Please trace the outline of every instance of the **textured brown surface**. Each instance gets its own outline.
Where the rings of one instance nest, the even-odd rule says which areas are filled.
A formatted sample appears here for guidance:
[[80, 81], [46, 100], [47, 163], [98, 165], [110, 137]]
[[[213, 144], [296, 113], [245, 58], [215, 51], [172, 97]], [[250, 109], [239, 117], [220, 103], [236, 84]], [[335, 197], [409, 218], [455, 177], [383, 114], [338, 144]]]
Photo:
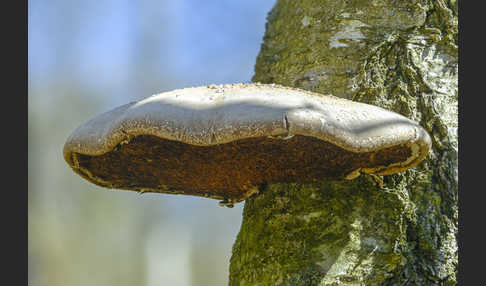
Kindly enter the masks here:
[[79, 163], [79, 173], [86, 175], [86, 169], [95, 180], [97, 184], [113, 188], [167, 192], [183, 191], [186, 195], [206, 196], [217, 198], [224, 198], [236, 201], [244, 199], [245, 190], [263, 183], [288, 182], [309, 182], [334, 178], [341, 178], [356, 169], [383, 166], [405, 161], [411, 154], [409, 148], [403, 145], [383, 149], [377, 152], [355, 153], [344, 150], [332, 144], [315, 138], [298, 135], [286, 140], [263, 137], [240, 140], [224, 144], [211, 146], [195, 146], [150, 135], [142, 135], [134, 138], [127, 144], [119, 145], [112, 151], [100, 156], [94, 156], [75, 154]]

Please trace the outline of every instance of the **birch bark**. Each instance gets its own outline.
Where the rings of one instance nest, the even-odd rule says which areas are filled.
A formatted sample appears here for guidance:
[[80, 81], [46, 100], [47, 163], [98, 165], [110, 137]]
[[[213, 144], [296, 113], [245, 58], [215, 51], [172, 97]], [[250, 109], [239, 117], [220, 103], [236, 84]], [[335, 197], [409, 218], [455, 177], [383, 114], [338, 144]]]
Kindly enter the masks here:
[[233, 248], [230, 269], [230, 285], [455, 285], [457, 268], [458, 190], [458, 142], [457, 138], [458, 60], [458, 8], [455, 0], [374, 0], [370, 1], [302, 0], [279, 0], [268, 15], [265, 36], [255, 67], [254, 82], [273, 83], [296, 87], [376, 105], [399, 113], [420, 123], [432, 137], [433, 147], [426, 159], [415, 168], [402, 173], [383, 177], [384, 186], [380, 188], [370, 176], [363, 175], [352, 181], [332, 181], [309, 184], [272, 184], [262, 187], [260, 195], [246, 200], [241, 229]]

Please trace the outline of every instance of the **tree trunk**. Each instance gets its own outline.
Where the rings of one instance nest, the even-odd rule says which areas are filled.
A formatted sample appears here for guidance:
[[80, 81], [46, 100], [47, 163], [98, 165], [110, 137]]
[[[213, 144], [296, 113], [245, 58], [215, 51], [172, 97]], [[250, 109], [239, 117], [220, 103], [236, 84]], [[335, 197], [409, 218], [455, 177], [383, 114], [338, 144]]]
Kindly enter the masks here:
[[433, 146], [427, 158], [415, 168], [402, 173], [382, 177], [384, 184], [381, 188], [371, 176], [363, 175], [352, 181], [330, 181], [308, 184], [271, 184], [261, 187], [261, 193], [246, 200], [241, 229], [233, 248], [230, 269], [230, 285], [455, 285], [457, 268], [458, 191], [457, 162], [457, 95], [458, 91], [457, 4], [456, 0], [375, 0], [371, 1], [301, 0], [278, 0], [268, 17], [264, 39], [255, 67], [254, 82], [273, 83], [296, 87], [376, 105], [399, 113], [420, 123], [431, 135]]

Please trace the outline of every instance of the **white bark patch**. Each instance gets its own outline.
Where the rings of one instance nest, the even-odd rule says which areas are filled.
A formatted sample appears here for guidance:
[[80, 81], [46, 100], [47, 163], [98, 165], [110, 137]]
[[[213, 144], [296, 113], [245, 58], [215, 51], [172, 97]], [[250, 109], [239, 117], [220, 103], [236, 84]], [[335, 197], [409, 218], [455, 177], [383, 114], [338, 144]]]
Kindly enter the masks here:
[[321, 212], [312, 212], [306, 215], [298, 216], [298, 218], [304, 220], [308, 223], [310, 222], [312, 218], [320, 217], [319, 216], [323, 213]]
[[311, 22], [311, 18], [306, 15], [306, 17], [305, 15], [301, 21], [302, 25], [305, 27], [309, 26]]
[[360, 32], [360, 27], [369, 26], [360, 21], [356, 20], [343, 20], [341, 23], [341, 30], [336, 33], [330, 37], [329, 42], [330, 48], [348, 47], [349, 45], [339, 40], [346, 40], [359, 41], [366, 37]]
[[448, 131], [448, 138], [450, 138], [453, 147], [457, 152], [458, 148], [457, 136], [458, 124], [457, 120], [458, 114], [458, 107], [456, 102], [457, 98], [458, 84], [458, 71], [457, 60], [441, 49], [436, 45], [429, 45], [425, 39], [416, 39], [410, 45], [411, 57], [414, 64], [420, 71], [423, 76], [423, 80], [428, 87], [433, 90], [435, 96], [427, 98], [433, 106], [434, 113], [441, 114], [442, 119], [446, 124]]

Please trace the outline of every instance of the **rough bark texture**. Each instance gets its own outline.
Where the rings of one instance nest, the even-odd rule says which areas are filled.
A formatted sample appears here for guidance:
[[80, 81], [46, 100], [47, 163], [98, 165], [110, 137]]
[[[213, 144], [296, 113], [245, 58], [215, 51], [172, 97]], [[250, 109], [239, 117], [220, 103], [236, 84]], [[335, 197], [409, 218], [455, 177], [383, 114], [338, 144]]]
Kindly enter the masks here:
[[457, 134], [457, 67], [458, 61], [457, 38], [457, 2], [440, 0], [386, 0], [360, 1], [310, 0], [279, 0], [269, 14], [263, 43], [256, 63], [253, 81], [298, 87], [380, 106], [395, 111], [420, 123], [432, 137], [433, 147], [426, 159], [415, 168], [400, 174], [383, 177], [384, 186], [380, 187], [370, 176], [362, 176], [352, 181], [334, 181], [310, 184], [279, 184], [260, 186], [261, 194], [246, 200], [241, 229], [233, 248], [230, 270], [230, 285], [455, 285], [457, 268], [458, 191]]

